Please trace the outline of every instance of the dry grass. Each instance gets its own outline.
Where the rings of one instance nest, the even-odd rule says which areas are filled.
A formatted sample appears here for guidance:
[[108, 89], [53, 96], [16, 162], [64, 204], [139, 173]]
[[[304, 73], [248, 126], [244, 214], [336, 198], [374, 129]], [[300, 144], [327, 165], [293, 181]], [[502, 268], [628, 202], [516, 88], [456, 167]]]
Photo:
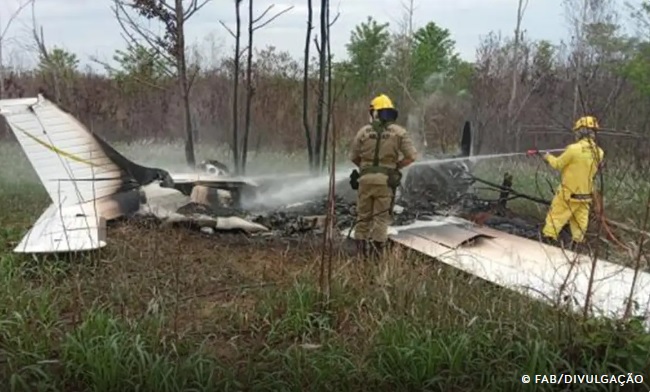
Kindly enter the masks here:
[[[336, 258], [331, 302], [323, 312], [318, 300], [318, 253], [313, 241], [255, 240], [224, 235], [211, 237], [182, 228], [155, 229], [130, 222], [116, 222], [109, 230], [110, 245], [99, 252], [75, 257], [38, 259], [12, 254], [10, 249], [47, 204], [46, 196], [38, 186], [10, 180], [1, 188], [0, 289], [0, 376], [7, 391], [185, 391], [244, 390], [251, 391], [410, 390], [521, 390], [521, 374], [625, 374], [650, 375], [650, 342], [647, 335], [634, 329], [635, 324], [615, 325], [602, 321], [587, 323], [445, 267], [402, 248], [378, 264], [359, 264], [343, 255]], [[573, 384], [571, 390], [594, 390], [594, 384]], [[618, 390], [620, 384], [595, 384], [603, 390]], [[626, 385], [641, 391], [649, 385]], [[528, 385], [548, 390], [549, 384]]]

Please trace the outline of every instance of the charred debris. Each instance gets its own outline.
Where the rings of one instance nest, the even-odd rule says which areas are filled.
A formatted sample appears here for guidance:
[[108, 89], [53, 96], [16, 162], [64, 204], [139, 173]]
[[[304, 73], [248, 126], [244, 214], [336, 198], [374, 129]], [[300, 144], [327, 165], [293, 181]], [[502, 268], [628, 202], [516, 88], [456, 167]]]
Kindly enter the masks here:
[[[510, 189], [513, 177], [506, 173], [502, 184], [488, 184], [495, 188], [496, 198], [489, 200], [479, 198], [473, 191], [472, 186], [478, 181], [471, 173], [468, 164], [462, 161], [430, 166], [425, 165], [415, 166], [407, 170], [401, 186], [398, 191], [393, 212], [393, 226], [399, 226], [411, 224], [417, 220], [424, 221], [432, 219], [435, 215], [456, 216], [509, 233], [537, 240], [539, 224], [516, 216], [507, 208], [507, 201], [518, 196]], [[315, 196], [308, 201], [277, 206], [265, 206], [263, 202], [259, 202], [252, 208], [244, 209], [236, 206], [232, 199], [220, 197], [216, 190], [210, 190], [207, 199], [201, 203], [191, 202], [179, 208], [176, 212], [185, 215], [199, 214], [216, 218], [235, 216], [266, 227], [268, 231], [246, 234], [251, 236], [268, 237], [286, 237], [290, 238], [321, 234], [324, 226], [327, 203], [327, 189], [322, 194]], [[335, 212], [336, 227], [341, 231], [355, 225], [355, 215], [356, 193], [349, 188], [347, 178], [338, 178]], [[208, 166], [201, 169], [210, 169], [228, 174], [228, 168], [217, 161], [209, 161]], [[194, 222], [185, 222], [185, 225], [209, 235], [215, 232]], [[242, 231], [230, 231], [225, 235], [239, 235]], [[153, 217], [146, 217], [150, 224], [157, 220]], [[477, 179], [485, 185], [485, 181]]]

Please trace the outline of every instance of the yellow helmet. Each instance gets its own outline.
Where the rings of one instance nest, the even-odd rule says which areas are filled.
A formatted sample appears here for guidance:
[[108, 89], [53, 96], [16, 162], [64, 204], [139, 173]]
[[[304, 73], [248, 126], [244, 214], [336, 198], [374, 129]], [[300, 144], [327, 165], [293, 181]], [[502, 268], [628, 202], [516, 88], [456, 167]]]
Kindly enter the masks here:
[[371, 110], [394, 109], [394, 108], [393, 104], [391, 100], [387, 95], [383, 94], [376, 96], [372, 101], [371, 101], [369, 109]]
[[595, 131], [598, 130], [599, 126], [597, 119], [593, 116], [586, 116], [579, 118], [575, 123], [573, 127], [573, 131], [576, 131], [582, 128], [585, 128], [590, 129]]

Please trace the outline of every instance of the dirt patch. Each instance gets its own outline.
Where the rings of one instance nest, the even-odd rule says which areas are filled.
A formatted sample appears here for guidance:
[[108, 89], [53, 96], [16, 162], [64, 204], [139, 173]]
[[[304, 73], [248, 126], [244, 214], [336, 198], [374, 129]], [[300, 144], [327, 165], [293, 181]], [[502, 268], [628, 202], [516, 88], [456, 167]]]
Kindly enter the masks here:
[[[89, 260], [81, 260], [73, 264], [60, 290], [71, 298], [68, 312], [71, 324], [80, 319], [83, 310], [100, 303], [126, 318], [139, 318], [165, 311], [165, 328], [181, 337], [191, 335], [202, 341], [211, 335], [207, 343], [219, 356], [226, 359], [236, 351], [229, 349], [235, 329], [240, 334], [257, 310], [260, 300], [274, 291], [282, 292], [298, 278], [305, 275], [316, 276], [317, 263], [322, 236], [309, 233], [289, 238], [278, 236], [251, 236], [235, 233], [219, 233], [207, 235], [188, 227], [162, 227], [153, 220], [134, 219], [115, 222], [109, 227], [108, 235], [112, 243]], [[237, 343], [255, 345], [256, 335], [252, 333]]]

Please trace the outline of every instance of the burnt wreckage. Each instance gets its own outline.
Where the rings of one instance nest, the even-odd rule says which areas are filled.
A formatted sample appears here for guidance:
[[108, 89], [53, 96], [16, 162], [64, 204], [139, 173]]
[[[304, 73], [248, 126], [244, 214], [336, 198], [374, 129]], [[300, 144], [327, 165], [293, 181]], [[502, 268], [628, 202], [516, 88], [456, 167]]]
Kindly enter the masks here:
[[[507, 201], [518, 196], [511, 194], [512, 177], [506, 173], [502, 184], [494, 184], [476, 177], [472, 174], [471, 149], [471, 123], [466, 122], [461, 133], [460, 152], [455, 155], [428, 157], [422, 158], [428, 160], [440, 159], [430, 165], [414, 165], [405, 170], [404, 177], [397, 191], [393, 216], [393, 226], [403, 226], [412, 224], [417, 221], [431, 220], [435, 216], [443, 216], [454, 215], [463, 217], [509, 233], [533, 239], [538, 237], [539, 224], [515, 216], [507, 210]], [[327, 189], [323, 189], [321, 193], [312, 200], [272, 209], [258, 206], [263, 212], [258, 213], [250, 212], [248, 218], [284, 235], [298, 235], [302, 233], [315, 231], [320, 232], [322, 228], [323, 217], [327, 210]], [[337, 178], [335, 211], [336, 226], [340, 229], [348, 228], [355, 225], [356, 192], [350, 189], [347, 178]], [[498, 190], [498, 198], [487, 200], [479, 198], [471, 189], [477, 181]], [[246, 216], [247, 212], [239, 211], [240, 216]]]
[[[63, 252], [96, 249], [106, 245], [106, 222], [122, 217], [147, 216], [174, 223], [185, 223], [209, 233], [219, 230], [288, 235], [320, 231], [327, 204], [327, 182], [314, 187], [314, 192], [287, 203], [267, 203], [278, 192], [277, 180], [263, 181], [232, 177], [228, 166], [216, 160], [204, 160], [190, 173], [176, 173], [137, 164], [126, 158], [100, 137], [88, 131], [79, 121], [41, 95], [35, 98], [1, 100], [0, 110], [19, 141], [53, 201], [18, 247], [16, 252], [31, 253]], [[481, 223], [533, 239], [538, 228], [521, 220], [503, 217], [511, 179], [506, 178], [499, 201], [479, 200], [470, 190], [478, 179], [471, 174], [471, 126], [467, 121], [461, 133], [460, 153], [453, 157], [436, 157], [442, 160], [428, 165], [414, 165], [406, 169], [395, 200], [394, 225], [406, 225], [418, 220], [427, 220], [436, 215], [459, 215], [473, 219], [473, 214], [493, 210], [496, 214]], [[356, 193], [350, 189], [345, 176], [341, 176], [337, 185], [336, 222], [339, 228], [354, 225]], [[292, 181], [298, 188], [305, 178], [285, 176], [281, 182], [290, 188]], [[467, 158], [447, 162], [447, 158]]]

